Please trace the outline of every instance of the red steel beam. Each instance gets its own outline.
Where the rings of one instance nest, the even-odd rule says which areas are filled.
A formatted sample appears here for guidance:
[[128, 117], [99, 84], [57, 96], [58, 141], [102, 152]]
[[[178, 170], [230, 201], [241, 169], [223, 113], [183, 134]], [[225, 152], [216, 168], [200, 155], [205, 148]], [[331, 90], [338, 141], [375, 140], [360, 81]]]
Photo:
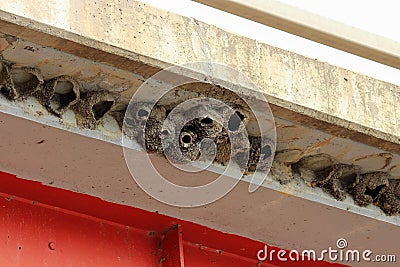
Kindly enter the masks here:
[[241, 267], [260, 266], [343, 266], [324, 262], [280, 262], [274, 257], [271, 262], [257, 262], [257, 252], [265, 247], [263, 243], [242, 237], [220, 232], [200, 225], [155, 213], [104, 201], [98, 198], [52, 187], [36, 182], [22, 179], [0, 171], [0, 266], [9, 266], [157, 266], [161, 267], [172, 266], [176, 267], [219, 266]]
[[156, 239], [150, 236], [147, 231], [129, 227], [82, 215], [46, 207], [37, 203], [23, 199], [2, 194], [0, 198], [0, 242], [0, 265], [5, 267], [10, 266], [157, 266], [158, 260]]
[[162, 257], [161, 260], [163, 267], [185, 267], [184, 260], [183, 242], [182, 237], [182, 229], [180, 225], [176, 225], [168, 229], [167, 229], [161, 238]]

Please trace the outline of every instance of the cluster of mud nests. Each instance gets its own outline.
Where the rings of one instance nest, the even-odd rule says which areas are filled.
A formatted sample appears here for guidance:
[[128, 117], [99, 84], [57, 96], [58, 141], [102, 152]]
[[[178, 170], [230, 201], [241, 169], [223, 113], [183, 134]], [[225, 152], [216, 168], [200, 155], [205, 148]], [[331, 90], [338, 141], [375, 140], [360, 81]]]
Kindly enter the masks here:
[[[0, 92], [10, 100], [15, 100], [30, 96], [36, 97], [50, 113], [60, 116], [69, 108], [76, 112], [78, 125], [85, 128], [94, 129], [105, 114], [109, 112], [114, 116], [119, 123], [125, 135], [133, 139], [145, 140], [144, 145], [146, 150], [151, 153], [168, 154], [172, 160], [179, 162], [185, 159], [193, 161], [202, 159], [201, 146], [209, 143], [202, 143], [202, 139], [210, 139], [215, 145], [214, 162], [224, 165], [231, 160], [235, 161], [246, 174], [256, 171], [268, 171], [272, 164], [272, 170], [280, 183], [289, 183], [296, 177], [303, 179], [307, 185], [321, 188], [337, 200], [342, 201], [349, 195], [353, 198], [356, 204], [360, 206], [366, 206], [372, 203], [378, 206], [388, 215], [395, 215], [400, 213], [400, 180], [393, 179], [390, 175], [384, 172], [363, 173], [360, 167], [341, 163], [327, 154], [309, 155], [288, 163], [286, 155], [291, 151], [281, 151], [275, 152], [275, 145], [273, 141], [263, 143], [260, 136], [246, 136], [246, 149], [241, 149], [241, 144], [234, 144], [229, 137], [241, 131], [240, 127], [247, 127], [248, 122], [254, 117], [249, 107], [236, 95], [231, 91], [221, 88], [216, 89], [205, 85], [193, 90], [184, 97], [178, 97], [179, 101], [174, 103], [161, 101], [155, 105], [144, 102], [134, 103], [127, 108], [113, 109], [118, 96], [107, 91], [100, 91], [81, 93], [81, 87], [79, 83], [69, 76], [56, 77], [45, 81], [40, 74], [40, 70], [29, 67], [20, 67], [8, 62], [0, 62]], [[164, 146], [162, 140], [163, 135], [172, 133], [175, 129], [162, 130], [163, 122], [176, 105], [191, 97], [211, 96], [218, 98], [229, 105], [235, 112], [225, 127], [206, 115], [186, 122], [178, 134], [178, 142], [170, 146]], [[144, 131], [135, 131], [137, 125], [146, 126]], [[165, 98], [173, 99], [177, 92], [171, 91], [171, 95]], [[231, 154], [232, 146], [236, 146], [236, 154]]]
[[[162, 154], [175, 163], [184, 163], [188, 161], [205, 160], [210, 159], [208, 155], [212, 156], [211, 160], [216, 163], [226, 166], [231, 159], [245, 172], [261, 171], [266, 172], [271, 166], [275, 148], [274, 143], [269, 139], [262, 140], [261, 136], [248, 136], [243, 134], [241, 127], [245, 127], [248, 121], [250, 112], [236, 105], [231, 105], [235, 111], [229, 119], [225, 127], [220, 123], [206, 115], [199, 117], [180, 123], [181, 118], [179, 114], [174, 117], [178, 122], [169, 124], [162, 126], [166, 119], [172, 108], [170, 106], [154, 105], [144, 102], [138, 102], [130, 105], [128, 109], [124, 111], [125, 120], [120, 123], [124, 124], [123, 130], [124, 134], [134, 140], [144, 140], [144, 145], [147, 152]], [[167, 135], [172, 136], [177, 136], [176, 140], [171, 140], [163, 143]], [[138, 128], [138, 124], [144, 126], [143, 130]], [[209, 142], [203, 142], [206, 138]], [[179, 124], [184, 126], [178, 127]]]
[[400, 180], [394, 179], [388, 173], [379, 171], [375, 172], [363, 173], [360, 167], [355, 165], [344, 164], [339, 162], [327, 154], [319, 154], [315, 155], [307, 156], [290, 165], [293, 176], [300, 176], [309, 186], [321, 188], [337, 200], [342, 201], [349, 195], [353, 198], [355, 204], [364, 207], [370, 204], [374, 204], [382, 209], [387, 215], [397, 215], [400, 211]]
[[[214, 95], [215, 88], [200, 86], [185, 97], [178, 97], [179, 101], [164, 103], [160, 102], [154, 105], [144, 102], [138, 102], [123, 108], [115, 108], [119, 96], [108, 91], [95, 91], [82, 93], [81, 84], [71, 77], [64, 75], [47, 80], [44, 80], [39, 69], [17, 65], [3, 60], [0, 64], [0, 92], [10, 100], [17, 100], [32, 96], [36, 98], [52, 114], [60, 116], [70, 109], [74, 111], [79, 126], [84, 128], [95, 129], [103, 116], [108, 112], [118, 121], [122, 130], [123, 121], [129, 126], [132, 131], [124, 133], [133, 139], [145, 139], [145, 149], [150, 153], [159, 153], [165, 155], [165, 151], [170, 151], [171, 159], [177, 162], [201, 160], [201, 152], [200, 142], [206, 138], [211, 140], [216, 145], [214, 162], [225, 165], [232, 157], [244, 172], [267, 171], [271, 166], [275, 149], [273, 141], [262, 142], [261, 136], [251, 136], [245, 140], [247, 149], [241, 149], [242, 144], [236, 145], [236, 154], [231, 155], [231, 138], [240, 133], [247, 124], [251, 115], [250, 110], [242, 99], [230, 91], [219, 87], [221, 101], [229, 103], [235, 112], [229, 119], [228, 126], [224, 127], [209, 117], [197, 118], [187, 122], [181, 130], [177, 144], [166, 146], [161, 143], [162, 134], [161, 127], [169, 112], [178, 104], [192, 97]], [[163, 98], [172, 100], [177, 91], [172, 91]], [[139, 125], [145, 125], [145, 131], [135, 131]], [[169, 131], [170, 133], [176, 130], [172, 127]], [[209, 143], [201, 143], [206, 146]]]
[[77, 122], [80, 126], [91, 129], [95, 128], [100, 120], [106, 113], [110, 111], [115, 102], [115, 96], [107, 91], [98, 91], [85, 93], [81, 93], [81, 87], [79, 83], [69, 76], [61, 76], [48, 80], [43, 79], [39, 69], [28, 67], [20, 67], [8, 62], [0, 62], [0, 92], [10, 100], [15, 100], [30, 96], [36, 97], [46, 108], [49, 112], [55, 115], [60, 116], [69, 109], [76, 111], [77, 117]]

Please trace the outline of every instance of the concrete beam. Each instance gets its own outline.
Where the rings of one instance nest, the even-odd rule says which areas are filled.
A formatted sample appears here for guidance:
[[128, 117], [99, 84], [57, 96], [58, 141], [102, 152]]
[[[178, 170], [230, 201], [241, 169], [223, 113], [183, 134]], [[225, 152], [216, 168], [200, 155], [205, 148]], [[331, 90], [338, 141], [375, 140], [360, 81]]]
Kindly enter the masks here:
[[[299, 119], [298, 114], [302, 114], [301, 123], [311, 123], [315, 126], [320, 122], [327, 123], [332, 126], [327, 127], [323, 124], [318, 127], [338, 133], [342, 136], [393, 151], [398, 151], [400, 125], [396, 114], [399, 114], [399, 87], [340, 68], [323, 63], [246, 38], [235, 35], [210, 25], [189, 18], [174, 14], [134, 1], [127, 5], [117, 1], [98, 1], [94, 3], [88, 3], [75, 0], [63, 1], [61, 6], [55, 1], [42, 2], [20, 1], [18, 5], [1, 0], [0, 23], [2, 32], [73, 54], [130, 71], [146, 77], [167, 66], [194, 61], [209, 61], [222, 63], [237, 69], [253, 80], [267, 97], [270, 103], [278, 107], [276, 110], [284, 111], [284, 115]], [[231, 83], [226, 77], [218, 77], [226, 81], [225, 86], [229, 87]]]
[[287, 32], [363, 57], [395, 68], [400, 69], [400, 43], [390, 39], [329, 19], [274, 0], [220, 0], [216, 1], [210, 0], [194, 0], [197, 2], [231, 13], [278, 29]]

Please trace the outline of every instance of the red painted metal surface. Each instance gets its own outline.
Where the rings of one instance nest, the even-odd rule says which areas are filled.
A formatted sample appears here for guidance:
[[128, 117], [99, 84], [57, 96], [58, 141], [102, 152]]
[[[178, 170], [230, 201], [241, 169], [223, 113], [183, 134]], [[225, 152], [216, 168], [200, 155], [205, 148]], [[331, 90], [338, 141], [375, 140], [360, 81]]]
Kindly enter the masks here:
[[156, 239], [149, 236], [148, 232], [96, 219], [52, 209], [24, 200], [3, 195], [0, 199], [0, 207], [2, 207], [0, 214], [0, 252], [1, 266], [157, 266], [158, 262]]
[[160, 261], [163, 267], [184, 267], [185, 265], [182, 234], [182, 229], [180, 225], [176, 225], [171, 228], [165, 231], [161, 238], [162, 257]]
[[270, 262], [257, 262], [257, 252], [264, 247], [264, 243], [210, 229], [197, 224], [127, 206], [110, 203], [94, 197], [43, 185], [39, 183], [18, 178], [12, 175], [0, 172], [0, 266], [160, 266], [194, 267], [201, 266], [229, 266], [233, 267], [268, 266], [342, 266], [325, 262], [280, 262], [275, 258]]

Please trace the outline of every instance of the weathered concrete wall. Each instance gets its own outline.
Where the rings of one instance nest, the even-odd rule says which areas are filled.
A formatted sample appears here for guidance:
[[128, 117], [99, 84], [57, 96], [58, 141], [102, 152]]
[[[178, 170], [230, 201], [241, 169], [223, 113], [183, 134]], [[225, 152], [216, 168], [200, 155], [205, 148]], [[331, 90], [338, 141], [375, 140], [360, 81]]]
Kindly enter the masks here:
[[[398, 86], [393, 85], [320, 62], [230, 33], [195, 20], [166, 12], [135, 1], [105, 1], [87, 2], [75, 0], [65, 1], [19, 1], [18, 3], [0, 0], [1, 19], [64, 38], [117, 55], [121, 55], [140, 62], [161, 68], [174, 64], [181, 64], [190, 61], [209, 61], [223, 63], [240, 70], [253, 80], [269, 98], [271, 103], [308, 116], [394, 143], [400, 143], [399, 135], [400, 125], [397, 115], [400, 110], [398, 103], [400, 99]], [[155, 70], [142, 68], [140, 74], [149, 74]], [[16, 31], [11, 27], [3, 27], [4, 31]], [[30, 37], [27, 32], [13, 33]], [[49, 46], [63, 47], [55, 42]], [[118, 61], [106, 63], [118, 65]], [[96, 59], [102, 61], [100, 53]], [[93, 54], [89, 56], [96, 58]]]

